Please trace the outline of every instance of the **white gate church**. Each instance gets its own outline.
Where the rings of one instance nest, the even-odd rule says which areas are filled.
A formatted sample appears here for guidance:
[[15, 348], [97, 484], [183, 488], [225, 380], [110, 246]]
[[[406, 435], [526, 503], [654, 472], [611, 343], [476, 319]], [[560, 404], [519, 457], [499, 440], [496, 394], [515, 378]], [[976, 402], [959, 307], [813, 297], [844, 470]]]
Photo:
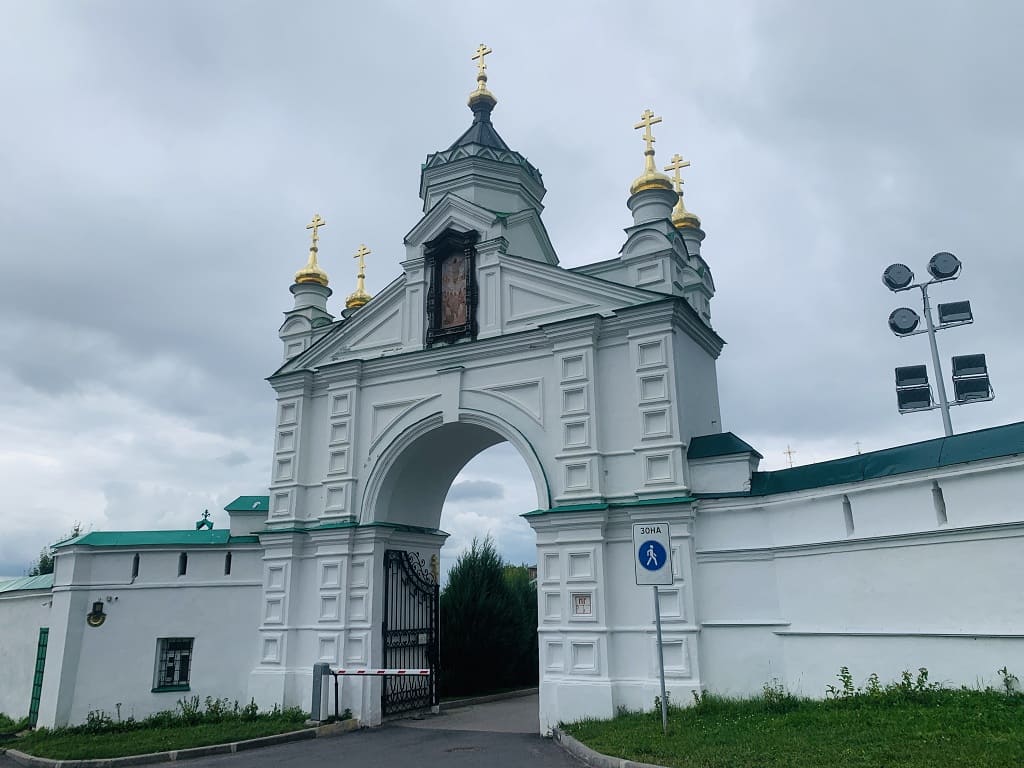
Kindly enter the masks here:
[[[652, 129], [661, 119], [647, 110], [637, 126], [645, 139], [644, 166], [627, 199], [632, 218], [619, 254], [569, 270], [560, 267], [543, 225], [541, 173], [497, 135], [481, 48], [471, 125], [448, 149], [428, 156], [419, 186], [425, 214], [406, 235], [403, 273], [372, 300], [364, 291], [360, 248], [360, 283], [338, 318], [332, 314], [327, 276], [318, 264], [318, 216], [309, 258], [291, 288], [295, 301], [281, 329], [285, 364], [269, 379], [278, 397], [272, 480], [267, 497], [246, 497], [229, 506], [231, 531], [91, 533], [60, 546], [53, 584], [0, 585], [0, 617], [19, 615], [19, 634], [0, 635], [16, 660], [0, 681], [0, 710], [18, 710], [34, 692], [40, 724], [79, 722], [88, 711], [122, 703], [138, 716], [173, 705], [180, 692], [309, 707], [313, 665], [384, 666], [385, 552], [405, 551], [429, 570], [446, 536], [439, 528], [442, 503], [457, 473], [481, 450], [505, 440], [515, 446], [533, 475], [538, 507], [525, 516], [537, 534], [541, 731], [582, 716], [609, 717], [620, 707], [648, 709], [659, 691], [651, 593], [634, 585], [633, 523], [670, 521], [674, 581], [658, 591], [671, 700], [688, 703], [692, 692], [757, 693], [769, 679], [817, 697], [841, 665], [894, 678], [902, 669], [927, 666], [935, 679], [968, 683], [995, 678], [997, 668], [1024, 669], [1023, 559], [1024, 423], [787, 470], [758, 473], [758, 452], [721, 426], [715, 365], [724, 343], [710, 324], [714, 283], [700, 249], [705, 232], [681, 199], [679, 155], [668, 164], [676, 183], [655, 166]], [[381, 722], [382, 679], [345, 679], [341, 703], [367, 724]], [[48, 630], [43, 680], [33, 692], [31, 664], [39, 655], [36, 627]]]
[[[703, 235], [668, 178], [654, 166], [653, 113], [644, 114], [645, 167], [628, 200], [635, 220], [620, 256], [572, 271], [560, 268], [541, 219], [543, 188], [539, 171], [501, 139], [490, 121], [495, 102], [481, 66], [477, 90], [469, 98], [474, 123], [448, 150], [428, 156], [421, 177], [424, 216], [406, 236], [402, 275], [368, 303], [360, 286], [340, 322], [328, 315], [326, 277], [317, 265], [315, 249], [292, 289], [297, 301], [282, 329], [286, 363], [270, 380], [278, 396], [278, 428], [269, 516], [260, 537], [271, 576], [263, 597], [263, 615], [283, 618], [260, 625], [262, 659], [252, 678], [258, 701], [301, 700], [310, 686], [310, 660], [385, 666], [381, 645], [383, 562], [386, 549], [414, 550], [425, 562], [436, 561], [445, 536], [438, 530], [444, 499], [458, 472], [480, 451], [504, 440], [515, 446], [532, 473], [539, 511], [528, 516], [538, 535], [542, 665], [542, 718], [547, 724], [592, 712], [612, 713], [617, 703], [640, 707], [654, 699], [650, 675], [652, 605], [625, 599], [608, 584], [617, 559], [628, 558], [629, 522], [657, 516], [678, 520], [679, 585], [663, 595], [677, 621], [668, 639], [682, 688], [696, 687], [688, 522], [691, 516], [685, 451], [691, 437], [715, 431], [720, 421], [714, 362], [724, 344], [710, 326], [711, 278], [698, 250]], [[381, 680], [349, 681], [342, 702], [371, 722], [379, 718]]]

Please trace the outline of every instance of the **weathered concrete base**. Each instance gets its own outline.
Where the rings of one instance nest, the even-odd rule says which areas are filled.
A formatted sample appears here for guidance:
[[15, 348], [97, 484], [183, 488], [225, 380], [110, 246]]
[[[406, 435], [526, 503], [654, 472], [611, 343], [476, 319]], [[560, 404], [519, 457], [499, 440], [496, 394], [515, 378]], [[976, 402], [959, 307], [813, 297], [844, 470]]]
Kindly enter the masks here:
[[591, 749], [557, 727], [552, 730], [553, 739], [564, 749], [593, 768], [665, 768], [664, 766], [630, 761], [625, 759], [602, 754]]
[[57, 760], [33, 756], [14, 749], [0, 750], [6, 757], [17, 764], [31, 768], [114, 768], [179, 761], [215, 755], [233, 753], [296, 741], [335, 736], [358, 729], [361, 725], [355, 718], [317, 727], [224, 744], [113, 758], [78, 760]]

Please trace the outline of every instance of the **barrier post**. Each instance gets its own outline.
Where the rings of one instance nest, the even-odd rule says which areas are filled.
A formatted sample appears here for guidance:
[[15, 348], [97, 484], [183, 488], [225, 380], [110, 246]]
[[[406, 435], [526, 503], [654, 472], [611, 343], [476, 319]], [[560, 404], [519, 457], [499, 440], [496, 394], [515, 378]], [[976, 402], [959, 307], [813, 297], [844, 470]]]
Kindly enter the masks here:
[[325, 663], [316, 663], [313, 667], [313, 679], [311, 709], [311, 720], [320, 722], [326, 719], [323, 715], [323, 679], [325, 674], [329, 674], [330, 670], [329, 664]]

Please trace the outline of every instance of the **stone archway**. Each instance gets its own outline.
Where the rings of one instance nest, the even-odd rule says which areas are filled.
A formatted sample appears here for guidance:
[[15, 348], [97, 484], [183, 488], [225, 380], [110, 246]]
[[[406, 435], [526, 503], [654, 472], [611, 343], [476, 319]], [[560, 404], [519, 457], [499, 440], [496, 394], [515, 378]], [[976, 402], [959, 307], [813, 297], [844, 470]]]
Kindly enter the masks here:
[[[381, 453], [367, 474], [366, 492], [361, 504], [363, 516], [359, 524], [375, 532], [375, 551], [383, 561], [371, 598], [375, 616], [378, 612], [383, 631], [373, 651], [374, 664], [383, 668], [435, 666], [439, 659], [440, 644], [436, 592], [428, 589], [424, 580], [438, 582], [440, 575], [440, 550], [448, 534], [439, 532], [444, 501], [457, 475], [471, 460], [489, 447], [506, 442], [513, 445], [535, 480], [535, 505], [520, 512], [546, 506], [548, 493], [544, 467], [527, 439], [517, 429], [491, 414], [464, 411], [457, 420], [445, 423], [442, 413], [433, 414], [401, 431]], [[359, 702], [376, 714], [376, 695], [379, 688], [381, 716], [436, 703], [437, 686], [421, 678], [388, 677], [374, 683], [372, 697]]]
[[436, 528], [440, 525], [441, 507], [455, 477], [470, 460], [489, 447], [506, 441], [513, 445], [530, 470], [537, 496], [536, 508], [543, 509], [550, 505], [550, 494], [544, 466], [530, 442], [516, 428], [499, 418], [487, 413], [467, 411], [459, 414], [458, 420], [446, 424], [441, 413], [428, 417], [405, 430], [384, 450], [368, 473], [360, 522], [403, 524], [426, 528]]

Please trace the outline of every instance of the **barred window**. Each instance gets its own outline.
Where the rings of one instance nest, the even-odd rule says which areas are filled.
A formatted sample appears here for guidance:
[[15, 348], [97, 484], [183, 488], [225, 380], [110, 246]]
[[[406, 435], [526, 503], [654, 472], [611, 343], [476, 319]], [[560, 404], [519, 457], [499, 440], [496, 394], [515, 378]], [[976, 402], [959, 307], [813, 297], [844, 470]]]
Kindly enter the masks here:
[[162, 688], [187, 686], [189, 682], [193, 644], [193, 638], [158, 638], [157, 653], [156, 689]]

